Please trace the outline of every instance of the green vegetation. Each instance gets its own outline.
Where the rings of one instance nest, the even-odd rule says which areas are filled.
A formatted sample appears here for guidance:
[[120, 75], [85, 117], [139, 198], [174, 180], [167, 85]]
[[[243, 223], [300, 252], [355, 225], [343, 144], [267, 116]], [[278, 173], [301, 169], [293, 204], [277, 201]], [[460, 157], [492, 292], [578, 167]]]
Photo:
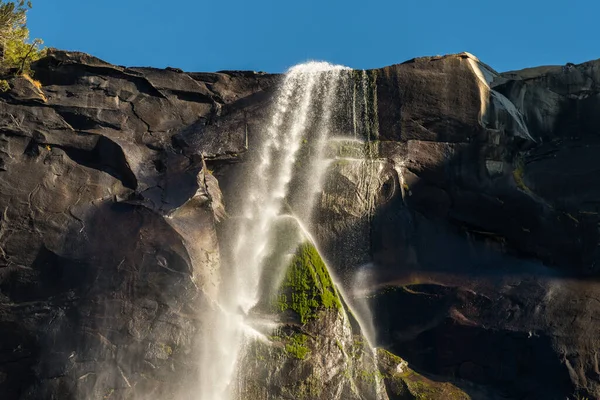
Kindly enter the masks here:
[[517, 164], [513, 172], [513, 177], [518, 188], [522, 190], [527, 191], [527, 187], [524, 182], [524, 170], [523, 163], [517, 163]]
[[289, 337], [289, 341], [285, 346], [286, 353], [299, 360], [304, 360], [310, 352], [310, 349], [306, 345], [308, 338], [308, 336], [304, 334], [295, 334]]
[[313, 373], [305, 379], [299, 382], [281, 387], [281, 391], [284, 396], [283, 398], [291, 398], [299, 400], [320, 398], [322, 394], [323, 384], [321, 377]]
[[299, 316], [300, 322], [304, 324], [318, 315], [318, 311], [322, 309], [333, 309], [338, 310], [342, 307], [336, 290], [325, 265], [317, 250], [311, 243], [305, 242], [299, 246], [290, 263], [275, 303], [276, 308], [282, 312], [292, 310]]
[[399, 357], [383, 349], [378, 349], [377, 353], [379, 362], [384, 372], [382, 376], [386, 382], [386, 386], [388, 386], [394, 394], [408, 398], [413, 398], [417, 400], [435, 400], [439, 399], [458, 400], [469, 400], [471, 397], [450, 382], [440, 382], [419, 374], [409, 368], [407, 363]]
[[377, 383], [382, 381], [385, 377], [385, 375], [379, 371], [377, 370], [371, 370], [373, 371], [365, 370], [360, 370], [359, 375], [359, 379], [363, 381], [365, 383], [369, 385], [373, 385]]
[[335, 340], [336, 344], [336, 345], [341, 352], [344, 353], [344, 349], [341, 343], [338, 339]]
[[258, 341], [253, 341], [250, 345], [247, 351], [250, 360], [258, 363], [265, 364], [277, 364], [287, 357], [285, 350], [281, 344], [283, 342], [288, 339], [276, 336], [271, 338], [272, 342], [277, 344], [276, 345], [268, 344]]
[[[29, 40], [29, 31], [26, 25], [27, 20], [26, 15], [27, 11], [31, 8], [31, 2], [23, 0], [0, 0], [0, 73], [6, 77], [12, 75], [18, 75], [22, 74], [31, 75], [31, 70], [30, 66], [31, 62], [36, 60], [43, 56], [44, 50], [40, 49], [42, 42], [40, 39]], [[0, 91], [4, 91], [8, 90], [8, 83], [5, 78], [0, 81]]]
[[[320, 394], [321, 386], [318, 375], [308, 374], [300, 380], [291, 380], [281, 379], [287, 377], [285, 371], [291, 368], [298, 368], [303, 370], [305, 366], [304, 362], [311, 353], [310, 345], [311, 337], [301, 332], [298, 327], [287, 326], [276, 330], [273, 335], [269, 336], [271, 343], [266, 343], [259, 340], [254, 340], [249, 343], [243, 363], [249, 372], [241, 387], [242, 398], [264, 398], [271, 385], [277, 383], [278, 387], [292, 398], [300, 399], [313, 398], [315, 394]], [[265, 381], [264, 376], [271, 377]]]
[[173, 355], [173, 349], [170, 345], [162, 343], [159, 344], [164, 353], [169, 357]]
[[384, 349], [379, 348], [378, 350], [377, 348], [377, 353], [379, 357], [383, 357], [387, 360], [393, 364], [397, 365], [401, 365], [405, 361], [403, 359], [396, 355]]
[[[312, 352], [308, 346], [309, 336], [303, 333], [294, 330], [290, 331], [286, 329], [286, 331], [282, 330], [277, 330], [277, 334], [269, 337], [272, 343], [270, 347], [268, 358], [272, 359], [275, 358], [280, 360], [281, 356], [294, 358], [299, 360], [303, 360]], [[255, 359], [259, 358], [263, 360], [265, 359], [264, 354], [255, 353]]]
[[531, 190], [526, 184], [524, 180], [525, 172], [523, 159], [517, 159], [513, 173], [513, 177], [516, 184], [518, 188], [527, 193], [532, 194]]
[[365, 344], [361, 337], [360, 339], [354, 339], [353, 343], [350, 349], [350, 353], [354, 359], [358, 359], [362, 356], [365, 349]]

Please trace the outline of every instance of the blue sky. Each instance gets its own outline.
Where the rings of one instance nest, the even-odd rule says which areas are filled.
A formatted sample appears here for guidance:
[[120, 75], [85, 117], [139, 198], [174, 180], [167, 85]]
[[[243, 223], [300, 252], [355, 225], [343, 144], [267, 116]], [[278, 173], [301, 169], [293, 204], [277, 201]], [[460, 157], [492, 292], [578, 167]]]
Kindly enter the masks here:
[[503, 71], [539, 65], [577, 63], [600, 57], [599, 24], [600, 0], [502, 0], [394, 0], [379, 1], [335, 0], [211, 0], [158, 1], [154, 0], [33, 0], [33, 8], [29, 14], [29, 25], [32, 36], [42, 38], [47, 46], [87, 52], [114, 64], [132, 66], [178, 67], [188, 71], [210, 71], [233, 69], [280, 72], [297, 63], [313, 59], [323, 60], [356, 68], [375, 68], [401, 62], [414, 57], [469, 51], [497, 70]]

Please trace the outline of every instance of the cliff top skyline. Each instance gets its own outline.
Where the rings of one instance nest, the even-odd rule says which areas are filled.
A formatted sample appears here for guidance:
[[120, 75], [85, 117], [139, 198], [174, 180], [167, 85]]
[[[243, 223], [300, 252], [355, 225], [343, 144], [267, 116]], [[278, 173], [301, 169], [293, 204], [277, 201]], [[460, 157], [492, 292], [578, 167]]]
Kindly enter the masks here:
[[132, 66], [175, 67], [190, 71], [247, 70], [282, 72], [292, 65], [309, 60], [324, 60], [358, 69], [369, 69], [402, 62], [415, 57], [468, 51], [500, 72], [541, 65], [561, 65], [568, 62], [577, 63], [600, 57], [594, 38], [595, 17], [600, 11], [600, 4], [591, 0], [582, 0], [573, 5], [563, 1], [527, 1], [507, 0], [500, 4], [470, 0], [447, 1], [437, 0], [366, 3], [353, 0], [320, 2], [313, 0], [289, 3], [264, 0], [251, 2], [239, 0], [214, 2], [184, 0], [169, 8], [163, 3], [138, 0], [123, 1], [85, 2], [70, 0], [58, 0], [51, 2], [36, 2], [28, 17], [31, 36], [43, 38], [46, 46], [87, 52], [114, 64]]

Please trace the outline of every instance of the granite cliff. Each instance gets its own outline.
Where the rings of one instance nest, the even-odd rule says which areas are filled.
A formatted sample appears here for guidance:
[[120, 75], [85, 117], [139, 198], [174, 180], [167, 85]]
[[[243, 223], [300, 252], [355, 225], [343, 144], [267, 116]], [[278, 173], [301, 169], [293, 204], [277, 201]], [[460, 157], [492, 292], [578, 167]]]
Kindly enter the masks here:
[[[370, 265], [358, 294], [372, 311], [376, 351], [369, 349], [343, 298], [333, 289], [336, 307], [318, 307], [318, 317], [307, 322], [295, 315], [277, 338], [277, 350], [257, 348], [245, 358], [252, 372], [241, 390], [248, 399], [367, 399], [370, 395], [401, 399], [425, 398], [530, 399], [600, 398], [599, 342], [600, 288], [597, 283], [599, 261], [600, 159], [596, 155], [600, 145], [600, 62], [498, 73], [468, 53], [422, 58], [364, 73], [366, 104], [358, 131], [365, 142], [330, 149], [341, 161], [334, 163], [316, 207], [319, 226], [314, 238], [343, 288], [356, 278], [355, 267]], [[8, 78], [11, 89], [0, 95], [0, 391], [5, 399], [62, 399], [189, 398], [197, 379], [196, 353], [202, 352], [203, 312], [210, 312], [218, 285], [223, 231], [240, 203], [236, 182], [256, 144], [280, 76], [253, 72], [188, 73], [175, 69], [130, 68], [114, 66], [86, 54], [53, 50], [32, 66], [35, 80], [22, 76]], [[343, 161], [349, 153], [374, 160], [368, 165]], [[299, 266], [320, 268], [319, 254]], [[351, 121], [341, 122], [342, 130], [358, 129]], [[377, 359], [378, 371], [368, 366]]]

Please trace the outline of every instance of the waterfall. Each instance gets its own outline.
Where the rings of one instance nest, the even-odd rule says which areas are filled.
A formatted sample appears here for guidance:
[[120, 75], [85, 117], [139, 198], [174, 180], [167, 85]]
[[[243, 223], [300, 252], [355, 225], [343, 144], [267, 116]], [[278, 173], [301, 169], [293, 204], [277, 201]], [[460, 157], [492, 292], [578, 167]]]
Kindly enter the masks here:
[[[247, 312], [257, 303], [263, 262], [268, 250], [269, 230], [280, 213], [282, 204], [288, 193], [288, 186], [293, 176], [295, 161], [308, 129], [317, 120], [323, 121], [316, 146], [321, 147], [327, 131], [334, 91], [328, 89], [334, 86], [345, 68], [324, 63], [311, 62], [294, 67], [287, 72], [281, 90], [276, 99], [277, 106], [267, 130], [268, 134], [261, 150], [260, 162], [256, 168], [253, 179], [248, 183], [247, 202], [243, 213], [245, 220], [237, 234], [237, 242], [234, 252], [234, 262], [236, 266], [237, 282], [236, 289], [242, 289], [228, 299]], [[322, 110], [314, 110], [318, 104], [316, 97], [326, 94], [324, 101]]]
[[[275, 97], [271, 116], [261, 141], [258, 156], [248, 162], [244, 188], [241, 195], [244, 200], [241, 216], [237, 219], [238, 224], [227, 239], [232, 242], [229, 268], [223, 268], [219, 291], [219, 298], [213, 308], [205, 335], [200, 364], [201, 381], [198, 396], [199, 400], [232, 400], [235, 389], [238, 361], [247, 340], [265, 340], [255, 322], [248, 323], [248, 315], [260, 300], [266, 258], [272, 250], [270, 239], [275, 233], [276, 222], [293, 196], [295, 213], [301, 225], [308, 224], [315, 196], [319, 189], [326, 166], [322, 161], [323, 148], [332, 127], [332, 116], [340, 82], [351, 73], [348, 68], [321, 62], [310, 62], [293, 67], [287, 71]], [[310, 162], [305, 166], [297, 184], [289, 185], [294, 178], [298, 153], [307, 153]], [[293, 189], [294, 196], [289, 195]]]

